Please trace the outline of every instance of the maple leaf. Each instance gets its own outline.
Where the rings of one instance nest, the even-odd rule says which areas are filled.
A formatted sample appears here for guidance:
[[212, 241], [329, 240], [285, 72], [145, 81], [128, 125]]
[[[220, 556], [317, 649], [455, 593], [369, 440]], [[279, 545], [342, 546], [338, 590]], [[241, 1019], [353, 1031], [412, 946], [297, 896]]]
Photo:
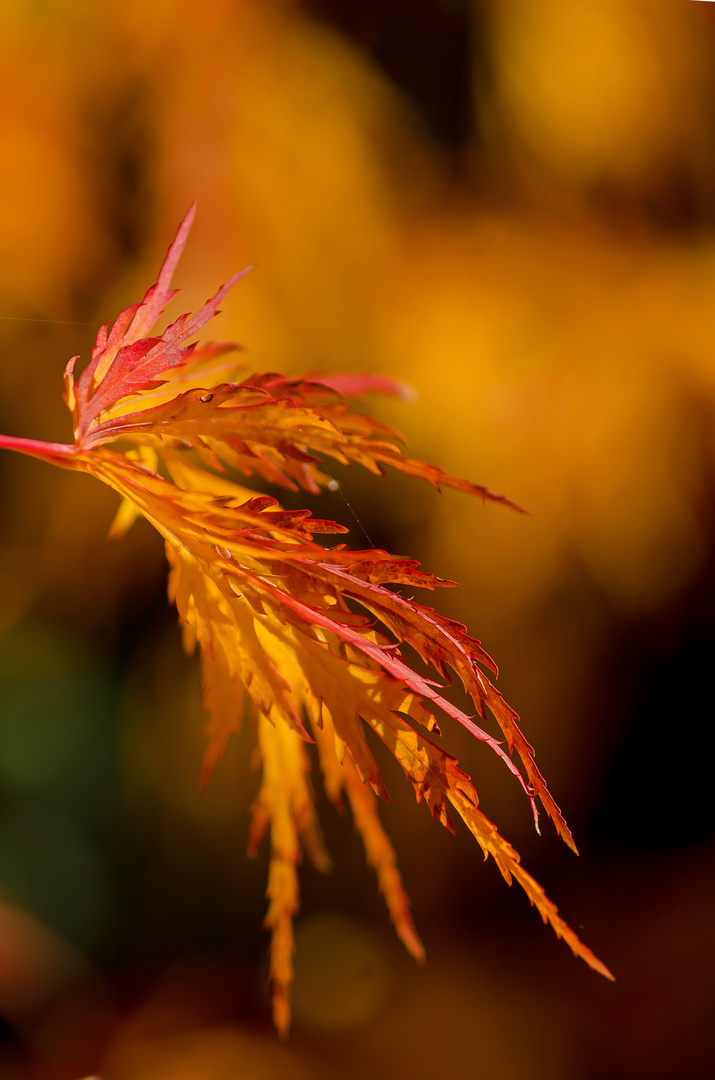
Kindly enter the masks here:
[[[75, 356], [65, 368], [65, 399], [74, 420], [74, 443], [60, 444], [0, 435], [0, 445], [98, 478], [123, 496], [112, 530], [117, 535], [142, 514], [163, 536], [170, 568], [169, 593], [178, 610], [187, 651], [200, 645], [208, 741], [201, 783], [206, 783], [249, 703], [263, 775], [252, 810], [249, 849], [253, 853], [268, 832], [271, 846], [266, 924], [272, 934], [270, 969], [275, 1024], [283, 1035], [288, 1029], [293, 945], [292, 921], [299, 905], [297, 867], [304, 850], [320, 870], [330, 866], [314, 808], [308, 745], [315, 743], [327, 794], [336, 805], [346, 796], [399, 936], [416, 959], [424, 957], [392, 848], [379, 820], [376, 797], [388, 798], [381, 772], [364, 735], [371, 728], [399, 762], [417, 797], [452, 832], [455, 811], [509, 883], [516, 879], [545, 920], [588, 965], [611, 979], [609, 971], [572, 931], [482, 810], [470, 779], [439, 743], [439, 718], [457, 722], [498, 755], [524, 789], [537, 821], [537, 798], [568, 845], [576, 851], [573, 838], [534, 761], [533, 749], [518, 728], [518, 718], [486, 675], [497, 673], [493, 661], [462, 625], [401, 594], [395, 587], [434, 589], [455, 584], [420, 570], [418, 562], [379, 551], [321, 546], [313, 537], [349, 531], [336, 523], [313, 518], [309, 510], [286, 511], [270, 496], [258, 495], [228, 477], [225, 469], [311, 494], [335, 486], [323, 460], [360, 465], [379, 475], [388, 466], [431, 483], [519, 509], [503, 496], [400, 453], [398, 433], [353, 408], [348, 399], [373, 390], [406, 396], [404, 385], [377, 374], [287, 377], [263, 373], [233, 382], [241, 368], [230, 345], [191, 343], [244, 272], [233, 276], [194, 316], [182, 315], [159, 336], [148, 335], [175, 291], [169, 285], [194, 216], [191, 208], [170, 248], [157, 281], [143, 299], [100, 330], [89, 363], [75, 381]], [[497, 721], [506, 746], [440, 692], [451, 673], [457, 675], [481, 722]], [[400, 645], [410, 645], [441, 682], [417, 674], [400, 656]]]

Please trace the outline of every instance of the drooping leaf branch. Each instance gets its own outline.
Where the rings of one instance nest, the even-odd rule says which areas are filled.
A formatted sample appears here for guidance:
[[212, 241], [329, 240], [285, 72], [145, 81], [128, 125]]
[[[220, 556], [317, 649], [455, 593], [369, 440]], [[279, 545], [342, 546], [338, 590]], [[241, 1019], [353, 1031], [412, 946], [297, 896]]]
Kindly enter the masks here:
[[[398, 433], [353, 408], [348, 399], [372, 391], [405, 395], [405, 386], [382, 375], [341, 375], [292, 378], [262, 373], [234, 382], [240, 369], [230, 345], [191, 343], [242, 274], [234, 275], [195, 316], [182, 315], [159, 336], [148, 336], [175, 291], [169, 286], [193, 218], [193, 208], [183, 221], [155, 284], [142, 300], [100, 330], [89, 363], [75, 382], [73, 357], [65, 371], [65, 399], [74, 420], [74, 443], [60, 444], [0, 435], [0, 445], [64, 467], [90, 473], [123, 496], [112, 531], [119, 534], [141, 513], [163, 536], [170, 568], [169, 591], [180, 616], [186, 649], [201, 649], [208, 743], [202, 777], [205, 784], [249, 702], [264, 775], [252, 812], [250, 850], [269, 832], [271, 852], [266, 923], [272, 934], [270, 966], [276, 1026], [287, 1032], [293, 945], [292, 920], [299, 906], [297, 867], [303, 849], [321, 870], [329, 866], [313, 804], [307, 746], [315, 742], [327, 792], [336, 805], [345, 793], [398, 934], [415, 957], [423, 956], [391, 845], [378, 819], [376, 797], [388, 797], [379, 767], [365, 740], [365, 728], [371, 728], [395, 756], [417, 796], [449, 830], [456, 812], [508, 882], [516, 880], [555, 932], [594, 969], [610, 978], [610, 973], [568, 926], [480, 807], [475, 786], [439, 742], [439, 724], [457, 722], [496, 753], [522, 786], [537, 818], [537, 798], [567, 844], [576, 849], [570, 832], [535, 763], [532, 748], [519, 729], [518, 718], [489, 680], [496, 665], [464, 626], [397, 592], [394, 586], [432, 590], [455, 584], [420, 570], [417, 562], [380, 551], [321, 546], [313, 536], [348, 532], [342, 525], [313, 518], [308, 510], [285, 511], [275, 499], [253, 493], [228, 476], [225, 470], [313, 494], [334, 484], [323, 463], [325, 458], [382, 473], [385, 467], [519, 510], [509, 499], [400, 453]], [[402, 644], [411, 645], [442, 683], [455, 673], [484, 725], [495, 719], [506, 745], [441, 694], [439, 684], [413, 671], [399, 655]]]

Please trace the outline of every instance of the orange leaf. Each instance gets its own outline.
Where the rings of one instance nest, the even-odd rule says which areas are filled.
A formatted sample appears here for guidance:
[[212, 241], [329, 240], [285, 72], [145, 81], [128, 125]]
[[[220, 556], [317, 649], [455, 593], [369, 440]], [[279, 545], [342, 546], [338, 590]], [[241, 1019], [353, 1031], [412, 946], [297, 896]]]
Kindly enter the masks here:
[[[266, 924], [272, 935], [270, 970], [276, 1027], [284, 1035], [289, 1027], [293, 943], [292, 920], [300, 905], [297, 866], [304, 848], [320, 870], [330, 867], [315, 814], [309, 745], [314, 739], [328, 794], [336, 804], [344, 791], [399, 936], [417, 959], [423, 956], [391, 845], [379, 821], [375, 796], [389, 798], [380, 769], [365, 740], [364, 726], [372, 728], [399, 762], [416, 795], [453, 832], [455, 810], [509, 883], [516, 879], [547, 923], [593, 968], [610, 979], [610, 972], [576, 936], [478, 805], [477, 792], [454, 758], [424, 732], [440, 737], [439, 722], [456, 722], [495, 752], [525, 790], [536, 818], [538, 797], [564, 840], [575, 850], [572, 836], [534, 761], [533, 750], [517, 725], [518, 718], [484, 672], [498, 673], [494, 662], [462, 625], [395, 591], [395, 587], [435, 589], [455, 584], [419, 570], [418, 562], [376, 550], [352, 551], [339, 544], [327, 550], [313, 536], [348, 532], [342, 525], [313, 518], [308, 510], [286, 511], [272, 497], [254, 494], [223, 473], [223, 466], [291, 488], [315, 492], [334, 483], [321, 466], [325, 457], [381, 473], [385, 464], [426, 481], [520, 509], [502, 495], [401, 454], [397, 433], [353, 408], [342, 395], [379, 391], [407, 396], [405, 386], [378, 374], [289, 379], [273, 374], [254, 375], [238, 383], [221, 381], [239, 369], [227, 345], [196, 346], [188, 342], [217, 312], [219, 302], [242, 275], [233, 276], [195, 316], [181, 315], [159, 338], [147, 335], [174, 292], [169, 284], [194, 214], [190, 209], [169, 251], [156, 285], [99, 334], [88, 365], [75, 384], [72, 359], [65, 370], [65, 397], [74, 419], [75, 443], [63, 445], [0, 435], [0, 445], [93, 476], [115, 489], [124, 499], [112, 529], [119, 534], [141, 513], [163, 536], [170, 568], [169, 591], [182, 623], [185, 648], [201, 647], [208, 743], [201, 782], [205, 784], [249, 706], [263, 771], [252, 813], [250, 851], [269, 833], [271, 849]], [[456, 673], [482, 722], [496, 719], [507, 747], [441, 693], [442, 685], [410, 668], [399, 655], [402, 643], [410, 645], [443, 682]], [[107, 445], [119, 440], [130, 445], [122, 451]]]

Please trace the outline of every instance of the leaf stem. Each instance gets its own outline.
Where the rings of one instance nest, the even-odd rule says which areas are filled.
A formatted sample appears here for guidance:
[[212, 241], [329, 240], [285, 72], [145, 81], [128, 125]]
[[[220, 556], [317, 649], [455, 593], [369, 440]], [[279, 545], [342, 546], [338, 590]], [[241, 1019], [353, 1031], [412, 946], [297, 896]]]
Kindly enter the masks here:
[[71, 467], [71, 459], [74, 459], [77, 453], [77, 447], [73, 444], [57, 443], [0, 434], [0, 448], [10, 449], [55, 465]]

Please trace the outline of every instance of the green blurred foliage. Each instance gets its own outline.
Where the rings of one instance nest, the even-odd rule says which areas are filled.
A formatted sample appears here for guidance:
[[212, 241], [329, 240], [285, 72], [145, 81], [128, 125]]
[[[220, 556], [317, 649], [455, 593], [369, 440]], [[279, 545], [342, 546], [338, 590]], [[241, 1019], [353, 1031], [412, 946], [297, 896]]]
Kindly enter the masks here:
[[2, 787], [2, 817], [0, 821], [0, 878], [5, 893], [81, 948], [91, 950], [99, 944], [111, 916], [107, 847], [111, 851], [111, 825], [117, 813], [118, 791], [115, 749], [118, 686], [106, 662], [93, 657], [87, 642], [71, 639], [34, 622], [5, 636], [0, 654], [0, 775]]

